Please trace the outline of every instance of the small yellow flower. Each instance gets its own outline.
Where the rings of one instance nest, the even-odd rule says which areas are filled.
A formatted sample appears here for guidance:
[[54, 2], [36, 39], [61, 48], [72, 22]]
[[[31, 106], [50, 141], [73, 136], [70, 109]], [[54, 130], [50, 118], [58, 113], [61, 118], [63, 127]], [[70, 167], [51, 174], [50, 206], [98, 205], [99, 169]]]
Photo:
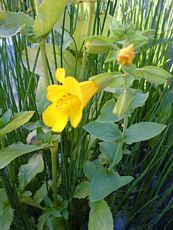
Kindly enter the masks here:
[[85, 47], [88, 51], [90, 49], [91, 45], [91, 44], [88, 40], [85, 45]]
[[127, 66], [131, 65], [135, 56], [134, 48], [132, 44], [128, 46], [128, 47], [120, 49], [117, 59], [119, 63], [121, 63], [123, 65]]
[[42, 113], [43, 121], [47, 126], [52, 128], [52, 131], [57, 132], [62, 132], [66, 125], [69, 119], [72, 127], [76, 128], [80, 122], [82, 118], [83, 109], [89, 101], [98, 90], [97, 84], [91, 81], [78, 82], [75, 78], [70, 76], [65, 78], [65, 71], [62, 67], [56, 70], [56, 77], [58, 81], [62, 83], [62, 85], [52, 85], [48, 86], [47, 91], [47, 99], [53, 103]]

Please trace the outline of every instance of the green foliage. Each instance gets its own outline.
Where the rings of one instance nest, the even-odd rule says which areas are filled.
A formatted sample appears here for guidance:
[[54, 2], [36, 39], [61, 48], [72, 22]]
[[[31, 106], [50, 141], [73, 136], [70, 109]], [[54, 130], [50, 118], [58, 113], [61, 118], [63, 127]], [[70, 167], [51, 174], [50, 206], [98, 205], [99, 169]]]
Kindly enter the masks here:
[[42, 214], [39, 218], [38, 223], [38, 230], [43, 230], [45, 225], [46, 225], [50, 218], [53, 217], [57, 218], [61, 217], [60, 211], [55, 209], [50, 209], [48, 210]]
[[102, 123], [109, 123], [116, 122], [122, 119], [123, 118], [121, 118], [117, 116], [112, 113], [113, 110], [115, 105], [115, 101], [114, 99], [110, 99], [110, 100], [106, 102], [102, 108], [101, 112], [96, 121]]
[[141, 78], [143, 78], [148, 81], [152, 83], [158, 84], [162, 84], [166, 83], [169, 78], [172, 78], [172, 76], [166, 71], [165, 70], [155, 66], [145, 66], [142, 68], [137, 70], [137, 76]]
[[107, 204], [104, 200], [101, 200], [96, 202], [90, 203], [91, 210], [90, 211], [89, 218], [89, 222], [88, 229], [91, 230], [96, 230], [98, 229], [103, 230], [107, 229], [108, 230], [112, 230], [113, 228], [113, 220], [112, 215], [110, 209]]
[[87, 132], [88, 132], [97, 138], [102, 140], [109, 141], [114, 141], [119, 139], [120, 137], [121, 132], [120, 131], [118, 125], [109, 123], [103, 123], [105, 124], [95, 121], [92, 122], [88, 124], [84, 127]]
[[[94, 76], [89, 79], [91, 80], [97, 84], [100, 89], [103, 89], [109, 85], [114, 85], [116, 87], [123, 85], [124, 81], [124, 79], [123, 79], [121, 74], [119, 72], [113, 73], [115, 72], [111, 73], [106, 72], [108, 73], [102, 73]], [[120, 76], [117, 76], [117, 74], [120, 74]]]
[[117, 190], [120, 186], [120, 177], [118, 173], [114, 171], [108, 171], [105, 169], [103, 170], [98, 171], [98, 173], [95, 173], [94, 177], [91, 179], [91, 183], [89, 187], [89, 197], [91, 202], [96, 202], [96, 201], [104, 199], [106, 197], [111, 193]]
[[26, 123], [30, 120], [34, 113], [33, 111], [27, 111], [25, 112], [21, 112], [16, 114], [12, 120], [4, 127], [0, 130], [0, 137], [2, 137], [8, 133], [9, 133], [18, 128]]
[[56, 1], [52, 0], [44, 0], [39, 9], [38, 10], [38, 14], [34, 22], [33, 29], [36, 37], [42, 37], [47, 36], [50, 31], [51, 31], [53, 27], [61, 16], [62, 13], [66, 6], [69, 2], [69, 0]]
[[34, 179], [37, 174], [42, 172], [44, 169], [44, 164], [42, 156], [42, 154], [36, 154], [31, 157], [33, 158], [30, 158], [27, 164], [21, 166], [19, 170], [19, 176], [18, 174], [19, 182], [19, 188], [21, 191]]
[[132, 89], [126, 88], [125, 88], [122, 94], [121, 93], [117, 100], [116, 104], [114, 108], [113, 113], [119, 117], [125, 116], [123, 115], [128, 111], [130, 106], [131, 106], [132, 102], [134, 99], [134, 91]]
[[118, 52], [116, 50], [113, 50], [109, 51], [109, 52], [105, 61], [105, 63], [110, 62], [112, 62], [116, 60], [117, 58]]
[[74, 198], [76, 198], [80, 199], [85, 198], [89, 195], [89, 183], [88, 181], [84, 181], [79, 184], [77, 186], [74, 193]]
[[45, 79], [42, 77], [39, 78], [37, 89], [36, 92], [36, 101], [37, 109], [39, 114], [43, 114], [42, 113], [46, 108], [49, 104], [49, 103], [46, 99], [47, 92], [47, 88], [45, 83]]
[[104, 141], [100, 143], [100, 149], [101, 153], [105, 155], [110, 162], [114, 162], [113, 161], [115, 157], [116, 154], [115, 164], [118, 164], [122, 158], [122, 152], [121, 152], [118, 154], [117, 155], [118, 143], [114, 142], [108, 142]]
[[105, 36], [97, 35], [99, 36], [93, 36], [89, 38], [87, 38], [86, 43], [86, 48], [88, 53], [96, 54], [100, 53], [104, 53], [109, 51], [114, 48], [114, 46], [113, 41], [109, 38]]
[[160, 124], [152, 122], [141, 122], [137, 124], [135, 124], [127, 128], [125, 132], [125, 140], [127, 144], [133, 144], [131, 143], [147, 140], [156, 136], [160, 134], [166, 127], [165, 125]]
[[1, 11], [0, 14], [0, 37], [7, 37], [16, 35], [19, 31], [20, 32], [25, 35], [29, 35], [33, 33], [32, 31], [33, 19], [27, 15], [22, 13], [9, 12], [5, 11]]
[[2, 116], [0, 119], [0, 128], [3, 128], [10, 120], [12, 116], [12, 112], [11, 109], [8, 109]]
[[43, 183], [41, 187], [37, 190], [33, 198], [34, 203], [39, 204], [44, 200], [47, 195], [47, 191], [48, 193], [46, 183]]
[[10, 206], [8, 202], [8, 198], [7, 197], [4, 189], [0, 189], [0, 221], [1, 229], [5, 230], [9, 230], [13, 220], [14, 215], [14, 211]]
[[5, 148], [1, 149], [0, 154], [0, 169], [4, 168], [6, 166], [12, 161], [18, 157], [23, 155], [29, 153], [43, 149], [47, 148], [50, 146], [47, 144], [43, 144], [38, 146], [34, 145], [28, 145], [21, 143], [15, 143], [17, 144], [13, 144]]

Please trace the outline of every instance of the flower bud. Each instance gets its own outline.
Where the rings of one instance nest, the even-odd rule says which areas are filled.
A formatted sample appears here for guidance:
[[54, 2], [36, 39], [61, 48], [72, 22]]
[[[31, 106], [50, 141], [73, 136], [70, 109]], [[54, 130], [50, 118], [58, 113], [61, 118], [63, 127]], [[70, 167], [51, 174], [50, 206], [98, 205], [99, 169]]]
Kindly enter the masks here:
[[120, 117], [124, 116], [124, 115], [130, 108], [130, 106], [134, 98], [134, 93], [132, 89], [128, 88], [129, 89], [124, 89], [124, 91], [120, 94], [118, 98], [115, 106], [113, 112], [114, 114]]
[[85, 45], [86, 51], [89, 53], [96, 54], [105, 53], [109, 51], [113, 48], [114, 48], [114, 45], [112, 40], [111, 39], [104, 36], [98, 35], [100, 36], [93, 36], [87, 39]]
[[103, 73], [96, 75], [90, 78], [89, 80], [93, 82], [97, 85], [99, 90], [101, 90], [108, 86], [112, 83], [115, 78], [114, 73]]
[[132, 64], [133, 62], [133, 58], [134, 60], [135, 54], [133, 44], [129, 45], [128, 47], [120, 49], [117, 60], [118, 62], [125, 66], [128, 66]]

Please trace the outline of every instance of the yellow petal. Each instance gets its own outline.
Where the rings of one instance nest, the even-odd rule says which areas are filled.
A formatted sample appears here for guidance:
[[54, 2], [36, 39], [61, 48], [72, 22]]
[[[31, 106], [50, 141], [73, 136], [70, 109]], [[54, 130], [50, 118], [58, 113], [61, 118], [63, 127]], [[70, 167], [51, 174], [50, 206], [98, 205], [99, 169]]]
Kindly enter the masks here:
[[62, 95], [65, 91], [65, 90], [64, 86], [60, 85], [49, 85], [47, 88], [47, 99], [52, 102], [53, 102], [59, 98], [61, 94]]
[[84, 105], [85, 106], [94, 95], [99, 90], [97, 84], [95, 82], [89, 81], [85, 81], [80, 83], [81, 97], [82, 97], [81, 99]]
[[74, 77], [66, 77], [64, 82], [64, 86], [69, 93], [78, 97], [79, 99], [81, 95], [80, 85], [79, 87], [79, 83], [80, 84]]
[[57, 132], [62, 132], [66, 125], [68, 121], [68, 115], [59, 111], [58, 112], [56, 115], [56, 121], [52, 129], [52, 131]]
[[42, 115], [43, 121], [45, 124], [46, 125], [49, 127], [53, 127], [55, 123], [57, 116], [57, 109], [55, 105], [53, 104], [51, 104], [51, 105], [47, 107], [47, 108], [43, 113]]
[[57, 80], [62, 83], [64, 83], [65, 75], [65, 69], [63, 68], [58, 68], [56, 71], [55, 75]]
[[79, 108], [79, 109], [72, 114], [71, 114], [70, 118], [70, 122], [73, 128], [76, 128], [80, 122], [82, 118], [82, 107]]

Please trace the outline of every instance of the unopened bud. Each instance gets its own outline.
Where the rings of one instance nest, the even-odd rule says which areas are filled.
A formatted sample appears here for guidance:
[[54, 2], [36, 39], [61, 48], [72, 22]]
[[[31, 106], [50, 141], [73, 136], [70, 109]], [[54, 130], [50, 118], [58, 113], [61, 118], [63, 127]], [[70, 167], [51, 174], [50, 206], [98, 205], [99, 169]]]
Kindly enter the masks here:
[[128, 66], [132, 64], [133, 62], [133, 60], [135, 56], [134, 48], [132, 44], [128, 46], [128, 47], [120, 49], [117, 60], [118, 60], [118, 62], [125, 66]]
[[100, 36], [95, 36], [91, 37], [86, 40], [85, 47], [87, 52], [90, 53], [96, 54], [103, 53], [110, 51], [110, 50], [115, 47], [114, 46], [113, 41], [109, 38], [104, 36], [98, 35]]

